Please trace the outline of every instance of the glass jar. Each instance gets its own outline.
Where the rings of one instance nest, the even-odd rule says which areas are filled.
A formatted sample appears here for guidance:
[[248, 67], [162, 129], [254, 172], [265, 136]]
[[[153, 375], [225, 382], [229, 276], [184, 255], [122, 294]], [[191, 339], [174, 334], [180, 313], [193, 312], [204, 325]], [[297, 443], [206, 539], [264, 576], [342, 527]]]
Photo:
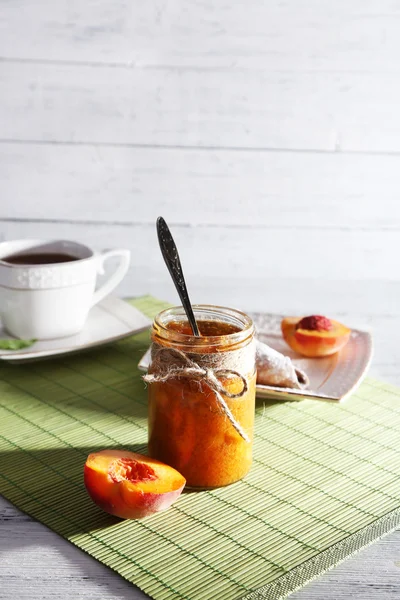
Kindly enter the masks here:
[[254, 330], [253, 322], [246, 314], [229, 308], [206, 305], [193, 306], [201, 337], [194, 337], [182, 307], [175, 307], [162, 311], [154, 320], [152, 332], [152, 360], [147, 376], [149, 399], [149, 455], [176, 468], [186, 478], [188, 487], [209, 488], [224, 486], [239, 480], [246, 475], [251, 466], [254, 417], [256, 376]]

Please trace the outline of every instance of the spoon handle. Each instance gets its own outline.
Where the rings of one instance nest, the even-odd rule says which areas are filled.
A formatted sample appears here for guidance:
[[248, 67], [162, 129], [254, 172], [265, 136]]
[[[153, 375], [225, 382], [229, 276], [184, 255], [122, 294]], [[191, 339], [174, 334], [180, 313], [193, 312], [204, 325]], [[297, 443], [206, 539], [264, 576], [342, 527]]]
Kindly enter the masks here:
[[157, 220], [157, 231], [159, 244], [165, 262], [176, 288], [192, 329], [194, 336], [200, 337], [200, 333], [195, 319], [188, 293], [179, 256], [178, 251], [170, 231], [164, 219], [160, 216]]

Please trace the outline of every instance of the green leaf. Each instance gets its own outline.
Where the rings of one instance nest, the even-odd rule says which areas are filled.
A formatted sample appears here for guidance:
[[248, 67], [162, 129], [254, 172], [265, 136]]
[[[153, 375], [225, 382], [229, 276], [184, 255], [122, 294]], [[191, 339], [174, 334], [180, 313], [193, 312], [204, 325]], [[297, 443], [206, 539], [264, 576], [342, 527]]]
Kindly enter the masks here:
[[9, 350], [18, 350], [29, 347], [34, 344], [37, 340], [35, 339], [28, 340], [16, 339], [0, 339], [0, 349]]

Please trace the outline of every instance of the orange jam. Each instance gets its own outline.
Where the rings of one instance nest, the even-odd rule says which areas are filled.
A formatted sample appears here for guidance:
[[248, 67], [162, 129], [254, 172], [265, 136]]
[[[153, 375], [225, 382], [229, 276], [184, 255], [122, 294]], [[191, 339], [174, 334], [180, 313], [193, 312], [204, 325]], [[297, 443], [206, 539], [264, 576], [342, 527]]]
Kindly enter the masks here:
[[[223, 336], [239, 332], [240, 328], [230, 323], [226, 323], [218, 321], [212, 321], [196, 320], [201, 336], [211, 337], [212, 336]], [[171, 321], [166, 325], [168, 330], [172, 330], [185, 335], [192, 336], [192, 330], [188, 321], [181, 321], [177, 320], [175, 321]]]
[[[194, 307], [201, 338], [195, 338], [181, 308], [168, 309], [156, 317], [153, 327], [152, 338], [158, 348], [173, 348], [185, 353], [194, 364], [206, 367], [208, 358], [221, 360], [221, 374], [214, 365], [214, 372], [219, 382], [228, 393], [239, 394], [244, 390], [243, 379], [232, 373], [225, 373], [226, 368], [241, 374], [247, 381], [247, 390], [236, 399], [221, 394], [233, 417], [248, 438], [244, 439], [227, 417], [215, 391], [206, 380], [187, 377], [173, 376], [163, 381], [149, 383], [149, 455], [176, 468], [186, 479], [189, 487], [212, 488], [227, 485], [239, 480], [246, 475], [251, 467], [256, 377], [254, 345], [253, 341], [254, 329], [251, 319], [239, 311], [206, 305]], [[158, 375], [153, 361], [148, 372]]]

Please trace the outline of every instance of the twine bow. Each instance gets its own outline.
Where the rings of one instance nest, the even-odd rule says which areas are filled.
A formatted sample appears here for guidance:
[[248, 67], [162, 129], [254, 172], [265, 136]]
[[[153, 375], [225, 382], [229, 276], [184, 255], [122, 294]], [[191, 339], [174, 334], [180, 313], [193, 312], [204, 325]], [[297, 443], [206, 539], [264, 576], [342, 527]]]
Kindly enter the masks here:
[[[182, 351], [172, 348], [163, 348], [156, 351], [152, 361], [160, 365], [170, 363], [167, 359], [174, 355], [182, 360], [184, 366], [172, 366], [167, 368], [163, 374], [147, 374], [142, 378], [146, 383], [165, 382], [172, 378], [185, 378], [200, 381], [204, 381], [213, 391], [222, 410], [238, 433], [246, 442], [250, 442], [250, 438], [234, 417], [222, 394], [231, 399], [240, 398], [248, 391], [248, 383], [246, 378], [237, 371], [230, 369], [220, 369], [204, 368], [192, 360]], [[243, 382], [243, 387], [241, 391], [234, 394], [225, 389], [220, 380], [223, 377], [231, 377], [233, 376], [238, 378]]]

